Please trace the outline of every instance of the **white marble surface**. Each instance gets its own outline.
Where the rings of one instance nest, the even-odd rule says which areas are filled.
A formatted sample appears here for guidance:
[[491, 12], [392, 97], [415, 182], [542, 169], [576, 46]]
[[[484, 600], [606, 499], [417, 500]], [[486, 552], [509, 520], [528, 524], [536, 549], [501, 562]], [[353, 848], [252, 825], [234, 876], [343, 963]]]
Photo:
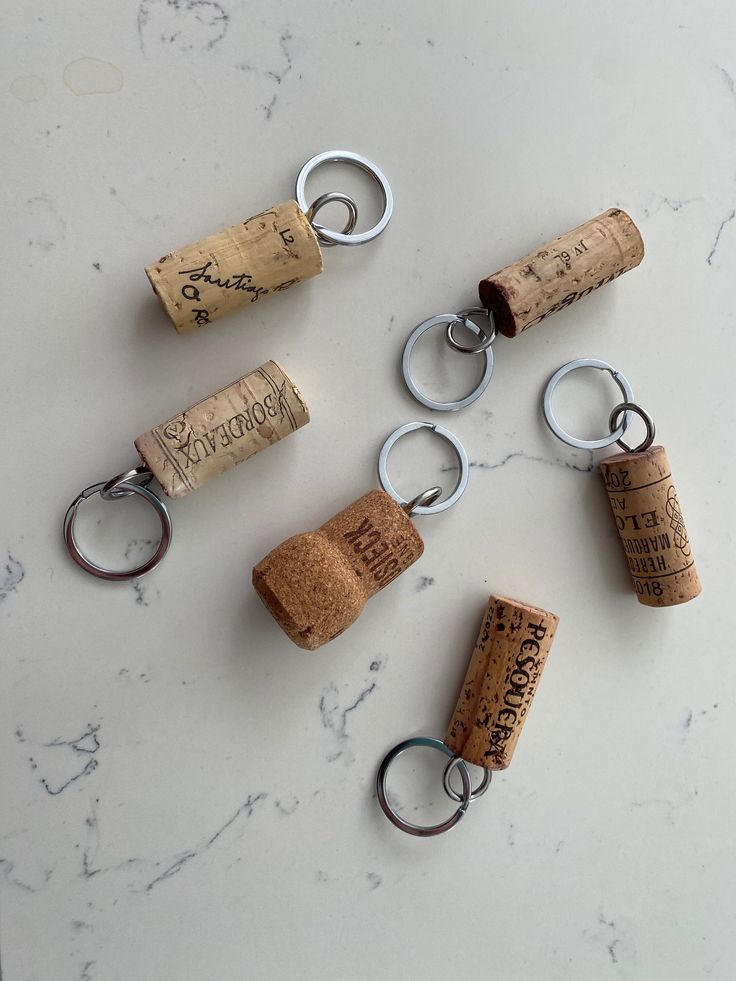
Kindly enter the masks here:
[[[1, 955], [4, 981], [477, 978], [674, 981], [733, 978], [735, 679], [733, 599], [734, 262], [736, 258], [736, 15], [732, 3], [464, 3], [268, 3], [263, 0], [123, 0], [119, 2], [6, 4], [3, 34], [3, 309], [2, 650]], [[316, 525], [373, 485], [378, 446], [395, 425], [428, 415], [401, 388], [396, 365], [405, 335], [422, 318], [472, 303], [479, 277], [613, 204], [631, 211], [648, 247], [643, 266], [519, 339], [496, 343], [496, 376], [481, 402], [443, 422], [463, 439], [474, 465], [466, 497], [449, 514], [416, 522], [427, 542], [423, 559], [374, 601], [351, 631], [317, 654], [300, 655], [276, 628], [249, 587], [251, 565], [285, 536]], [[135, 464], [134, 436], [271, 356], [291, 369], [313, 408], [309, 428], [173, 506], [176, 542], [161, 569], [139, 583], [113, 586], [84, 576], [66, 558], [59, 531], [64, 508], [81, 487]], [[387, 233], [371, 247], [327, 253], [325, 276], [189, 337], [176, 336], [157, 307], [141, 268], [160, 254], [290, 196], [297, 169], [311, 154], [336, 146], [361, 150], [382, 165], [394, 185], [397, 213]], [[490, 590], [526, 599], [561, 614], [557, 641], [514, 763], [453, 833], [433, 840], [411, 840], [386, 823], [372, 794], [375, 767], [392, 743], [415, 733], [442, 734]], [[608, 358], [629, 375], [670, 453], [705, 590], [697, 602], [662, 612], [636, 604], [599, 479], [588, 458], [555, 442], [539, 422], [539, 394], [549, 373], [576, 355]], [[443, 812], [436, 762], [420, 756], [395, 775], [399, 799], [434, 804], [412, 813], [425, 820]], [[609, 395], [598, 379], [566, 388], [566, 419], [591, 434], [604, 424]], [[98, 504], [86, 525], [136, 553], [145, 515]], [[420, 441], [396, 454], [396, 473], [409, 493], [447, 459]], [[420, 375], [449, 396], [452, 358], [439, 342], [418, 359]]]

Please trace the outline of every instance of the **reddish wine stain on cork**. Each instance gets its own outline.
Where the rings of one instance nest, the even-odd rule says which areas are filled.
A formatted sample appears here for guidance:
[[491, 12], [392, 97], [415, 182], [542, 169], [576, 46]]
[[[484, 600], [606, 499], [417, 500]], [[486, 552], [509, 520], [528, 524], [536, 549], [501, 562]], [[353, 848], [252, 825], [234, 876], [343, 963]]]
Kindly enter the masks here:
[[191, 332], [230, 312], [287, 289], [323, 272], [321, 249], [312, 226], [295, 201], [287, 201], [190, 245], [169, 253], [144, 270], [167, 315], [179, 333]]
[[316, 530], [291, 537], [273, 550], [254, 567], [252, 578], [253, 586], [276, 621], [296, 645], [307, 650], [315, 650], [339, 635], [356, 620], [368, 600], [395, 579], [422, 555], [423, 542], [406, 512], [386, 492], [374, 490], [355, 501]]
[[665, 449], [661, 446], [653, 446], [641, 452], [616, 454], [603, 460], [599, 464], [636, 595], [641, 604], [652, 607], [667, 607], [687, 602], [700, 594], [701, 586]]
[[490, 770], [500, 770], [509, 766], [546, 662], [559, 620], [555, 614], [506, 598], [492, 595], [486, 607], [481, 627], [445, 739], [445, 744], [456, 754], [468, 762]]
[[482, 304], [492, 312], [499, 331], [508, 337], [513, 337], [639, 265], [644, 255], [643, 240], [633, 220], [622, 210], [613, 208], [562, 235], [480, 282], [479, 291]]

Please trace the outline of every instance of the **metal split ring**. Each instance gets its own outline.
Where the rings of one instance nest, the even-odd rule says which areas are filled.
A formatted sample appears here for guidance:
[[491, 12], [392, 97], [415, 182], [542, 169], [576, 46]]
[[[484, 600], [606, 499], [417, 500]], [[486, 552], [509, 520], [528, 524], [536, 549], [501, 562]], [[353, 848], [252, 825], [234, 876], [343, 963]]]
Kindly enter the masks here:
[[124, 497], [128, 497], [135, 493], [134, 491], [122, 489], [120, 485], [133, 483], [139, 486], [148, 486], [153, 478], [153, 474], [145, 464], [118, 475], [105, 483], [100, 493], [101, 498], [105, 500], [113, 500]]
[[[474, 308], [454, 314], [442, 314], [429, 318], [418, 325], [410, 334], [403, 349], [401, 367], [405, 384], [415, 399], [428, 408], [440, 411], [457, 411], [473, 403], [484, 392], [490, 381], [493, 370], [493, 355], [491, 345], [496, 336], [495, 325], [490, 335], [468, 318], [477, 312]], [[484, 375], [471, 393], [459, 400], [447, 402], [439, 402], [428, 397], [418, 387], [411, 371], [411, 357], [415, 344], [426, 332], [439, 325], [446, 325], [448, 341], [453, 348], [464, 353], [482, 353], [485, 359]], [[451, 331], [458, 322], [462, 323], [475, 334], [483, 339], [479, 344], [471, 347], [461, 346], [454, 338]]]
[[[416, 421], [406, 424], [396, 429], [385, 441], [380, 452], [378, 462], [378, 478], [382, 488], [400, 505], [414, 514], [423, 515], [434, 514], [448, 509], [459, 500], [467, 486], [469, 474], [469, 464], [467, 454], [462, 444], [452, 432], [432, 423]], [[424, 428], [429, 429], [450, 443], [456, 454], [459, 466], [459, 474], [457, 482], [452, 492], [445, 500], [432, 504], [420, 503], [425, 495], [433, 494], [432, 500], [436, 500], [435, 487], [409, 502], [400, 496], [392, 484], [388, 475], [387, 464], [389, 453], [399, 438], [406, 434]]]
[[341, 234], [351, 234], [357, 223], [358, 212], [356, 203], [351, 197], [341, 192], [329, 192], [318, 196], [306, 212], [307, 219], [312, 226], [322, 247], [334, 247], [335, 243], [326, 238], [323, 233], [329, 230], [324, 226], [315, 222], [314, 219], [320, 210], [327, 204], [337, 202], [345, 205], [348, 212], [348, 217], [342, 230]]
[[629, 382], [623, 374], [607, 362], [597, 359], [576, 359], [562, 366], [549, 379], [543, 395], [543, 410], [546, 423], [555, 436], [568, 445], [581, 449], [592, 450], [606, 447], [621, 440], [631, 422], [631, 412], [629, 408], [623, 409], [624, 417], [620, 424], [606, 437], [595, 440], [580, 439], [569, 434], [558, 424], [552, 408], [552, 396], [557, 385], [566, 374], [580, 368], [589, 367], [608, 372], [622, 393], [624, 406], [630, 406], [634, 401], [633, 391]]
[[[85, 571], [100, 578], [111, 581], [124, 581], [143, 576], [158, 565], [170, 547], [172, 536], [172, 523], [165, 503], [144, 485], [150, 481], [145, 479], [146, 475], [141, 472], [141, 467], [107, 481], [94, 484], [84, 489], [72, 503], [66, 513], [63, 525], [64, 540], [68, 551], [73, 560]], [[154, 508], [161, 524], [161, 539], [153, 555], [144, 563], [138, 567], [127, 571], [110, 570], [91, 561], [81, 551], [74, 535], [74, 524], [80, 504], [97, 493], [105, 500], [113, 500], [133, 494], [139, 495]]]
[[618, 445], [628, 453], [636, 453], [644, 451], [650, 447], [654, 440], [656, 432], [654, 422], [650, 414], [640, 406], [633, 402], [624, 402], [614, 407], [609, 418], [609, 427], [613, 430], [617, 426], [619, 417], [623, 412], [630, 411], [635, 413], [640, 416], [644, 423], [646, 428], [646, 433], [645, 437], [640, 444], [632, 448], [621, 437], [617, 441]]
[[317, 154], [305, 163], [298, 175], [295, 188], [295, 198], [300, 208], [307, 214], [309, 209], [306, 198], [306, 185], [309, 177], [315, 169], [326, 163], [345, 163], [353, 165], [364, 171], [378, 184], [383, 202], [383, 212], [377, 224], [367, 231], [354, 234], [344, 232], [336, 232], [321, 225], [315, 227], [321, 240], [337, 245], [354, 246], [362, 245], [374, 239], [384, 231], [390, 221], [393, 210], [393, 195], [387, 179], [375, 164], [360, 154], [343, 150], [336, 150]]
[[[379, 803], [385, 815], [394, 826], [411, 835], [422, 837], [430, 837], [449, 831], [459, 822], [466, 812], [472, 798], [471, 780], [466, 764], [460, 759], [439, 739], [432, 737], [414, 737], [397, 744], [382, 760], [377, 774], [376, 789]], [[452, 758], [449, 762], [456, 760], [462, 783], [462, 796], [458, 797], [459, 805], [453, 815], [442, 823], [427, 826], [417, 825], [402, 818], [390, 803], [387, 791], [387, 777], [390, 766], [396, 758], [407, 750], [416, 747], [427, 747], [435, 749]]]
[[[453, 772], [455, 768], [459, 768], [461, 763], [466, 767], [466, 762], [460, 756], [453, 756], [448, 762], [444, 770], [443, 777], [443, 787], [447, 795], [456, 802], [460, 802], [464, 799], [463, 795], [458, 794], [451, 785], [450, 781]], [[490, 786], [492, 777], [492, 770], [484, 770], [483, 777], [477, 788], [471, 791], [470, 798], [471, 802], [484, 795]]]

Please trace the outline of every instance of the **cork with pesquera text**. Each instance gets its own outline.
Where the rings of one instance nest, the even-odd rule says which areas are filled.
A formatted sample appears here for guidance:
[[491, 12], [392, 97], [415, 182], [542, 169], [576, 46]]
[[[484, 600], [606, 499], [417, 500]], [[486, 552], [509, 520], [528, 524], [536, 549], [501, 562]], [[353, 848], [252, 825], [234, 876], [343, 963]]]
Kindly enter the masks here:
[[253, 586], [276, 621], [295, 644], [303, 649], [315, 650], [340, 634], [358, 618], [367, 600], [395, 579], [423, 554], [423, 541], [404, 509], [382, 490], [374, 490], [363, 496], [329, 520], [316, 531], [299, 534], [284, 541], [255, 566], [252, 577]]
[[489, 770], [505, 769], [510, 763], [554, 638], [559, 618], [552, 613], [506, 598], [492, 595], [487, 603], [481, 627], [444, 742], [452, 752], [466, 761]]
[[191, 332], [234, 310], [291, 287], [322, 272], [323, 266], [321, 250], [313, 228], [296, 201], [290, 200], [188, 246], [171, 252], [146, 268], [145, 272], [166, 313], [179, 333]]
[[641, 604], [652, 607], [667, 607], [687, 602], [700, 594], [701, 586], [665, 449], [661, 446], [652, 446], [643, 451], [617, 454], [602, 460], [599, 464], [636, 595]]
[[302, 395], [292, 380], [276, 361], [268, 362], [171, 419], [150, 430], [135, 440], [136, 449], [167, 495], [172, 498], [182, 497], [201, 486], [208, 480], [228, 470], [310, 422], [309, 411]]
[[612, 208], [528, 254], [480, 282], [479, 291], [481, 303], [492, 312], [497, 329], [507, 337], [514, 337], [551, 314], [568, 306], [638, 265], [643, 260], [644, 250], [642, 238], [633, 220], [622, 209]]

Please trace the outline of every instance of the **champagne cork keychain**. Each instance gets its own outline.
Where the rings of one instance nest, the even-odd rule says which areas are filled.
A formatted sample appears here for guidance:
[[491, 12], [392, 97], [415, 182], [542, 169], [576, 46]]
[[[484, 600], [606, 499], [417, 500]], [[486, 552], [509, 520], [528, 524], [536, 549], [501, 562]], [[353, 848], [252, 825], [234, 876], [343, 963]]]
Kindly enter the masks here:
[[[399, 829], [414, 836], [430, 837], [450, 830], [462, 819], [471, 803], [487, 791], [494, 771], [506, 769], [510, 764], [551, 647], [559, 620], [555, 614], [503, 597], [492, 595], [486, 605], [480, 630], [444, 740], [422, 736], [408, 739], [398, 744], [384, 757], [377, 774], [377, 797], [384, 814]], [[437, 824], [426, 826], [414, 824], [401, 817], [389, 798], [387, 787], [388, 771], [397, 757], [413, 747], [435, 748], [449, 758], [443, 774], [443, 789], [459, 806], [449, 819]], [[482, 767], [485, 772], [478, 787], [473, 790], [467, 763]], [[451, 775], [456, 768], [463, 786], [459, 794], [451, 785]]]
[[[357, 153], [339, 150], [321, 153], [308, 160], [297, 176], [294, 200], [286, 201], [199, 241], [169, 253], [147, 267], [145, 272], [167, 315], [179, 333], [191, 332], [230, 312], [287, 289], [319, 274], [323, 269], [321, 247], [362, 245], [374, 239], [384, 231], [392, 216], [393, 196], [387, 179], [371, 161]], [[374, 227], [361, 233], [354, 233], [357, 217], [357, 206], [352, 198], [340, 192], [322, 194], [308, 206], [306, 196], [307, 179], [318, 166], [332, 162], [352, 164], [368, 174], [379, 186], [383, 204], [382, 216]], [[340, 233], [315, 222], [318, 212], [330, 202], [341, 202], [348, 210], [348, 220]]]
[[[481, 281], [479, 285], [481, 307], [469, 307], [454, 313], [434, 316], [420, 323], [409, 335], [402, 353], [402, 373], [408, 389], [415, 399], [428, 408], [441, 411], [457, 411], [475, 402], [489, 384], [493, 370], [492, 346], [499, 332], [512, 338], [639, 265], [645, 255], [642, 238], [632, 219], [622, 209], [612, 208], [548, 243]], [[422, 392], [411, 372], [411, 357], [415, 344], [428, 331], [437, 326], [445, 326], [448, 346], [459, 353], [484, 356], [484, 372], [478, 384], [467, 396], [455, 401], [438, 402]], [[477, 343], [468, 345], [456, 340], [455, 329], [464, 324], [478, 339]], [[489, 329], [482, 329], [475, 321], [486, 318]]]
[[[634, 590], [640, 603], [650, 607], [669, 607], [689, 601], [699, 595], [701, 587], [665, 449], [654, 445], [655, 427], [651, 416], [635, 402], [631, 385], [623, 374], [606, 362], [596, 359], [577, 359], [564, 365], [551, 376], [543, 396], [543, 410], [546, 423], [557, 438], [571, 446], [593, 451], [617, 443], [626, 452], [607, 457], [598, 463], [628, 565]], [[585, 440], [569, 435], [557, 422], [552, 407], [552, 396], [559, 381], [571, 371], [587, 367], [609, 372], [623, 395], [623, 401], [614, 407], [609, 418], [610, 435], [597, 440]], [[623, 439], [633, 414], [639, 415], [646, 425], [646, 437], [633, 449]]]
[[[155, 568], [167, 552], [171, 542], [172, 526], [166, 503], [148, 486], [155, 477], [164, 493], [169, 498], [181, 497], [309, 423], [309, 409], [297, 386], [276, 361], [268, 361], [257, 369], [140, 436], [134, 442], [143, 464], [106, 481], [91, 485], [81, 492], [67, 510], [63, 527], [65, 544], [73, 560], [88, 573], [107, 580], [122, 581], [140, 577]], [[98, 493], [103, 500], [112, 501], [135, 494], [153, 506], [161, 525], [161, 537], [154, 553], [147, 561], [134, 569], [118, 571], [99, 566], [83, 554], [75, 538], [74, 526], [80, 504]]]
[[[341, 634], [358, 618], [367, 600], [393, 581], [422, 555], [424, 544], [411, 519], [415, 515], [428, 515], [445, 511], [459, 500], [467, 485], [469, 470], [467, 454], [458, 439], [448, 430], [427, 422], [411, 422], [397, 429], [386, 440], [379, 454], [378, 475], [382, 490], [370, 491], [337, 514], [316, 530], [293, 536], [274, 549], [254, 567], [252, 577], [253, 586], [270, 613], [292, 642], [302, 649], [315, 650]], [[386, 471], [389, 452], [400, 436], [426, 427], [448, 442], [456, 454], [459, 466], [459, 478], [451, 494], [440, 502], [441, 488], [433, 487], [407, 502], [394, 488]]]

